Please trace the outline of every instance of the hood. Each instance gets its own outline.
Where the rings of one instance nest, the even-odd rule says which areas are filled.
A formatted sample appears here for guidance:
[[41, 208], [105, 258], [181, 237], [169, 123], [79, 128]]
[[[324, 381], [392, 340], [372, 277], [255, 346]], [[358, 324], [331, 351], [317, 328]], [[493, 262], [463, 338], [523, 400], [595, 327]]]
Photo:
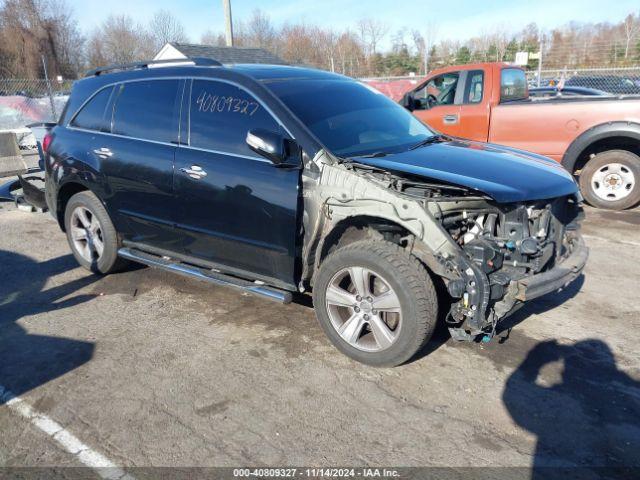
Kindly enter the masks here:
[[385, 169], [420, 176], [426, 179], [437, 180], [469, 188], [483, 193], [502, 203], [548, 199], [578, 193], [578, 187], [572, 176], [558, 163], [546, 157], [507, 147], [444, 137], [442, 141], [432, 143], [411, 151], [391, 154], [377, 158], [358, 158], [357, 162]]

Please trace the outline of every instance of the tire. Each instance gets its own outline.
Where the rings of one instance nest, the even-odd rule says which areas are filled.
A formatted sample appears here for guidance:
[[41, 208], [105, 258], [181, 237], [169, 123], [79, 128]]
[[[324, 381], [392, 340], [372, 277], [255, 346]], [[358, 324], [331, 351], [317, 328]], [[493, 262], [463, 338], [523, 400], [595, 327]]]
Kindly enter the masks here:
[[[598, 154], [589, 160], [580, 174], [579, 181], [582, 194], [587, 202], [594, 207], [613, 210], [622, 210], [630, 208], [640, 203], [640, 157], [628, 151], [622, 150], [610, 150]], [[617, 182], [615, 186], [607, 187], [607, 182]]]
[[[313, 289], [314, 307], [319, 323], [330, 340], [339, 350], [351, 358], [365, 364], [381, 367], [398, 366], [408, 361], [423, 347], [433, 334], [438, 316], [438, 301], [434, 285], [425, 267], [414, 257], [395, 244], [384, 241], [360, 241], [345, 246], [331, 253], [322, 263], [317, 273]], [[352, 280], [353, 272], [372, 272], [360, 278], [367, 278], [368, 290], [375, 290], [371, 294], [373, 302], [367, 302], [365, 298], [360, 302], [354, 296], [359, 291]], [[370, 321], [364, 324], [360, 335], [350, 336], [356, 343], [348, 341], [338, 332], [340, 328], [348, 332], [356, 331], [345, 327], [347, 323], [346, 319], [351, 320], [358, 315], [369, 316]], [[383, 298], [394, 299], [389, 305], [395, 302], [399, 304], [400, 314], [384, 310]], [[336, 301], [336, 287], [339, 291], [337, 298], [341, 299], [347, 294], [346, 303], [355, 302], [353, 308], [330, 303]], [[377, 333], [381, 331], [379, 320], [384, 317], [386, 335], [374, 335], [374, 319]], [[377, 338], [383, 338], [385, 343], [389, 341], [386, 334], [394, 336], [393, 341], [383, 347]], [[389, 287], [394, 297], [384, 287]], [[379, 306], [381, 310], [375, 310], [375, 305]]]
[[[96, 195], [89, 191], [82, 191], [72, 196], [66, 205], [64, 220], [67, 239], [74, 256], [81, 266], [95, 273], [102, 274], [112, 273], [125, 267], [128, 262], [118, 257], [119, 239], [114, 226], [106, 210]], [[84, 212], [84, 224], [80, 212]], [[102, 248], [98, 249], [98, 241], [102, 244]], [[95, 228], [95, 220], [99, 228]], [[85, 228], [88, 222], [90, 228]], [[90, 242], [89, 239], [97, 239]], [[85, 248], [80, 247], [85, 244]], [[82, 238], [84, 230], [84, 239]]]

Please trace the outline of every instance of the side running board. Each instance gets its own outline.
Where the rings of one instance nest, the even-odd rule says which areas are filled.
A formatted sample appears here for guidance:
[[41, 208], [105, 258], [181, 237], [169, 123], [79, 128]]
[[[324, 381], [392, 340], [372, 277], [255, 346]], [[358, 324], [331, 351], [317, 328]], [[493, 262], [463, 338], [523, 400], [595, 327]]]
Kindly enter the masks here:
[[170, 259], [131, 248], [122, 248], [117, 251], [120, 257], [152, 267], [161, 269], [199, 280], [209, 282], [218, 285], [233, 287], [242, 291], [267, 298], [280, 303], [286, 304], [292, 302], [292, 294], [290, 292], [259, 284], [181, 262], [177, 260]]

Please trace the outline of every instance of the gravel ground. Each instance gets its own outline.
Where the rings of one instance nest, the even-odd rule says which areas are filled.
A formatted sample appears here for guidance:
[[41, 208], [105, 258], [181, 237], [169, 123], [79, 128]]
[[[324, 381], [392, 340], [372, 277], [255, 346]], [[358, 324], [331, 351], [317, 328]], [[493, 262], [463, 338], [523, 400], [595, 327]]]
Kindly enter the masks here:
[[[334, 349], [322, 333], [307, 301], [286, 306], [143, 267], [106, 277], [94, 276], [76, 266], [63, 234], [48, 214], [28, 214], [0, 201], [0, 383], [120, 466], [368, 465], [419, 466], [640, 466], [640, 295], [640, 211], [616, 213], [588, 210], [584, 232], [592, 253], [585, 274], [564, 292], [544, 297], [522, 309], [503, 326], [514, 328], [488, 344], [456, 344], [441, 332], [430, 343], [422, 358], [396, 369], [375, 369], [354, 363]], [[0, 405], [0, 466], [75, 466], [78, 460], [6, 405]]]

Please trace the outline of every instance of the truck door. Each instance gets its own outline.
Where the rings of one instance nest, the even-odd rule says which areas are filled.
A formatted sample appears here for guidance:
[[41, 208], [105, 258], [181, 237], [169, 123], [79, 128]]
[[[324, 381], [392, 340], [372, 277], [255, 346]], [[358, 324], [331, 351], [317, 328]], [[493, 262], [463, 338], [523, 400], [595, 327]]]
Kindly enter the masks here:
[[439, 132], [455, 136], [460, 136], [460, 110], [459, 99], [461, 92], [458, 87], [459, 86], [460, 72], [449, 72], [432, 78], [425, 84], [413, 93], [413, 114], [422, 121]]
[[475, 141], [486, 142], [488, 139], [489, 130], [490, 110], [489, 93], [490, 79], [486, 78], [485, 74], [483, 70], [471, 70], [462, 73], [460, 81], [463, 89], [462, 101], [460, 107], [459, 130], [458, 136]]
[[245, 89], [230, 83], [217, 80], [193, 79], [187, 108], [189, 135], [187, 144], [182, 144], [177, 148], [174, 175], [176, 228], [181, 232], [183, 254], [218, 265], [224, 270], [239, 274], [250, 272], [254, 278], [276, 279], [288, 285], [294, 284], [294, 273], [300, 169], [277, 168], [268, 160], [251, 151], [246, 143], [247, 131], [258, 128], [281, 133], [281, 126], [261, 102]]

